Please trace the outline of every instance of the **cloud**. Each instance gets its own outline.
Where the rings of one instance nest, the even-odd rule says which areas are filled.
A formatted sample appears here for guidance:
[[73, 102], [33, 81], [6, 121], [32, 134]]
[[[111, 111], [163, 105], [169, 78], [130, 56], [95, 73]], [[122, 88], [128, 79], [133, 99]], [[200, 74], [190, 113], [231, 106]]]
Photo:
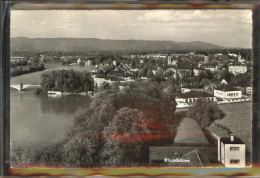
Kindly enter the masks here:
[[159, 10], [157, 11], [150, 11], [139, 17], [138, 20], [146, 22], [161, 22], [166, 23], [180, 21], [186, 21], [203, 20], [207, 20], [211, 18], [211, 16], [203, 14], [202, 10], [194, 10], [190, 11], [184, 10], [173, 11], [175, 10], [169, 11]]
[[161, 10], [156, 10], [152, 11], [149, 11], [145, 13], [139, 17], [138, 18], [139, 21], [148, 22], [166, 23], [179, 22], [197, 22], [197, 21], [201, 22], [208, 21], [206, 22], [231, 21], [238, 20], [241, 22], [246, 23], [250, 23], [252, 20], [252, 14], [250, 10], [239, 10], [241, 11], [235, 10], [173, 10], [169, 11]]

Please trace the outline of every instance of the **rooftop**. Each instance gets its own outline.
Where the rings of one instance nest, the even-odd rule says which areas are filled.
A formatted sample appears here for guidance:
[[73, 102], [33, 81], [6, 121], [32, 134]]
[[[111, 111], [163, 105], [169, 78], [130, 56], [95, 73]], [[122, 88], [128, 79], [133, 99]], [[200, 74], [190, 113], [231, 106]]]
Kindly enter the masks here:
[[221, 138], [221, 142], [223, 142], [225, 144], [244, 144], [244, 143], [241, 139], [234, 136], [234, 140], [232, 142], [230, 137], [225, 137]]
[[213, 97], [213, 95], [209, 93], [202, 91], [191, 91], [189, 92], [181, 93], [177, 94], [178, 97], [183, 98], [191, 98], [206, 97]]
[[[151, 163], [161, 163], [165, 164], [169, 166], [180, 166], [178, 167], [187, 166], [203, 166], [208, 165], [210, 164], [209, 157], [206, 155], [215, 155], [209, 153], [215, 153], [216, 151], [217, 150], [212, 147], [173, 147], [175, 146], [164, 147], [150, 146], [149, 149], [149, 156]], [[172, 160], [177, 160], [175, 159], [182, 160], [188, 160], [191, 162], [185, 162], [169, 161]], [[165, 163], [165, 158], [170, 160], [166, 162]]]

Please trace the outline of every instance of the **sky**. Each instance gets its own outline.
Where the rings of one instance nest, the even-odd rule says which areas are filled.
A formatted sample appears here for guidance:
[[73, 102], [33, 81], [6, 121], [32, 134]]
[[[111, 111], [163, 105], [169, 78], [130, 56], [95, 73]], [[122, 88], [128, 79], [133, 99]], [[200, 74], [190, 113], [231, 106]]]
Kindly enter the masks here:
[[194, 41], [201, 41], [213, 43], [225, 47], [233, 47], [252, 48], [252, 10], [11, 10], [11, 37], [49, 38], [67, 37], [70, 38], [88, 38], [111, 39], [130, 39], [153, 40], [161, 40], [185, 42]]

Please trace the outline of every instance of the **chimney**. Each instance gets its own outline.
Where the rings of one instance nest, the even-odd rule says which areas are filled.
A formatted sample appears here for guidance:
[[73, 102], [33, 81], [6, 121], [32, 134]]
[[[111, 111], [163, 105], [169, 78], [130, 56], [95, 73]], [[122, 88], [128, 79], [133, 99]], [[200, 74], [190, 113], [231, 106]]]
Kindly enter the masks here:
[[230, 138], [231, 142], [233, 142], [235, 138], [234, 134], [230, 134]]

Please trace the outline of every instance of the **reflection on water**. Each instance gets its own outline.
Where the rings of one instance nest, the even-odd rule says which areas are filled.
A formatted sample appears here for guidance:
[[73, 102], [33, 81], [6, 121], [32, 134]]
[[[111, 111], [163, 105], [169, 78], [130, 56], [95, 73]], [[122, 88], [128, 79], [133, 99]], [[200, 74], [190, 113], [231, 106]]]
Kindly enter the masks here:
[[85, 108], [89, 106], [91, 100], [90, 100], [89, 96], [81, 95], [60, 95], [62, 96], [50, 97], [42, 96], [40, 101], [41, 103], [41, 111], [44, 113], [67, 113], [72, 113], [76, 112], [79, 108]]
[[38, 96], [29, 92], [19, 92], [12, 90], [10, 94], [10, 106], [11, 128], [10, 132], [11, 140], [11, 144], [15, 146], [20, 145], [24, 147], [29, 147], [33, 149], [41, 147], [53, 143], [62, 137], [66, 132], [73, 124], [74, 118], [86, 108], [90, 106], [89, 105], [91, 100], [89, 96], [82, 96], [78, 95], [57, 97]]

